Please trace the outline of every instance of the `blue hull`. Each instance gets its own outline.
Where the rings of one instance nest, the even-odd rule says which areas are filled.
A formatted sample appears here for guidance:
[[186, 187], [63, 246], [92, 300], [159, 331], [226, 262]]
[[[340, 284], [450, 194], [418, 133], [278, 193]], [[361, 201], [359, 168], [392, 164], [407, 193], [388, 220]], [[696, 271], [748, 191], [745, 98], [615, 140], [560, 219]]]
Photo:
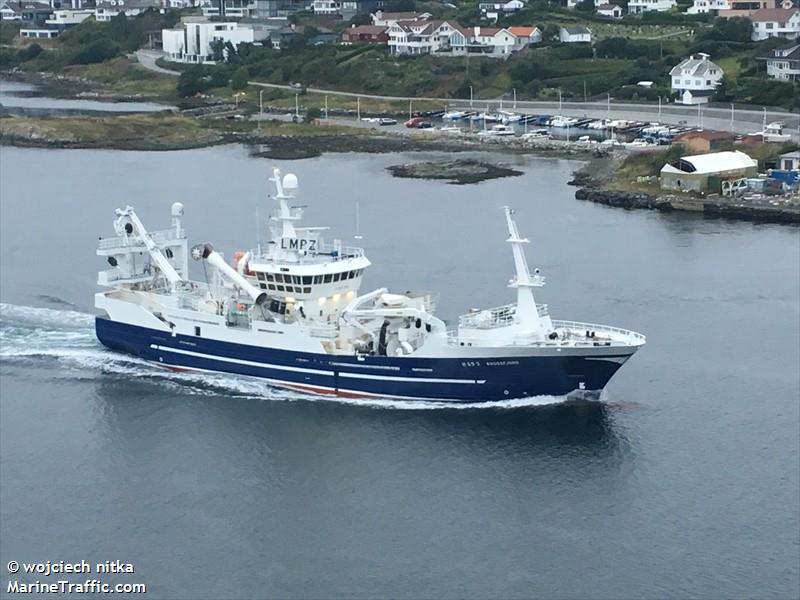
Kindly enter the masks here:
[[371, 356], [360, 360], [355, 357], [299, 352], [251, 346], [192, 336], [170, 334], [152, 329], [115, 322], [99, 316], [96, 320], [97, 338], [107, 347], [170, 367], [224, 372], [264, 378], [275, 385], [317, 393], [351, 397], [410, 398], [437, 401], [479, 402], [544, 395], [561, 396], [578, 389], [601, 390], [631, 353], [599, 357], [520, 357], [481, 359], [393, 357]]

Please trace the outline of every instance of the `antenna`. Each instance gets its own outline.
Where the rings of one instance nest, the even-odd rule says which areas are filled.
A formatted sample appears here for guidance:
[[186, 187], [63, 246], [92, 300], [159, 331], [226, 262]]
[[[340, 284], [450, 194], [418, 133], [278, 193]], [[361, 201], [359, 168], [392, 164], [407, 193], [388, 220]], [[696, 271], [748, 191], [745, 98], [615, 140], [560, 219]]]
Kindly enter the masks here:
[[362, 235], [360, 233], [360, 204], [358, 198], [356, 198], [355, 203], [355, 232], [354, 239], [362, 239]]

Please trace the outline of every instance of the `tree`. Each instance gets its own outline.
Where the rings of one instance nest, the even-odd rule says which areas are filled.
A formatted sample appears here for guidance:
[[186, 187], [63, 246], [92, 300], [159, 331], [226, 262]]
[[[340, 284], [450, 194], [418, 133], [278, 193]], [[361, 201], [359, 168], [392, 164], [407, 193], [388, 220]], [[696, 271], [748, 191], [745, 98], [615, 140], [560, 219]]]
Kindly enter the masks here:
[[321, 116], [321, 112], [319, 108], [314, 107], [306, 109], [305, 122], [312, 123], [318, 120]]
[[724, 18], [720, 17], [714, 20], [713, 26], [709, 29], [702, 31], [697, 36], [698, 41], [707, 40], [711, 40], [729, 42], [748, 42], [751, 40], [752, 24], [748, 18], [741, 17]]
[[596, 10], [594, 0], [582, 0], [578, 2], [575, 8], [578, 11], [589, 14], [593, 14]]
[[191, 97], [208, 89], [208, 82], [205, 77], [204, 69], [200, 66], [195, 65], [190, 67], [181, 73], [178, 79], [177, 86], [177, 92], [180, 97]]
[[225, 57], [224, 54], [225, 42], [221, 39], [215, 37], [209, 44], [211, 60], [218, 62], [223, 61]]
[[713, 100], [720, 102], [731, 102], [734, 98], [734, 88], [733, 83], [728, 75], [723, 75], [723, 76], [714, 90]]
[[242, 90], [246, 88], [248, 84], [249, 74], [246, 67], [242, 66], [237, 69], [233, 74], [230, 81], [231, 88], [235, 90]]

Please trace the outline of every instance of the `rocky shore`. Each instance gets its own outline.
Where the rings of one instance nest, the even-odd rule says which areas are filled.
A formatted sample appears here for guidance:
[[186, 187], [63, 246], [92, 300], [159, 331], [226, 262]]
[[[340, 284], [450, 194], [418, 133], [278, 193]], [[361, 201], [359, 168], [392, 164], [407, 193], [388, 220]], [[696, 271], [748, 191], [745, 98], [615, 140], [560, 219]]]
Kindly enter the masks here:
[[417, 162], [391, 166], [387, 168], [395, 177], [437, 180], [445, 180], [452, 184], [469, 184], [497, 178], [523, 175], [522, 172], [503, 165], [490, 163], [471, 159], [462, 159], [463, 160]]
[[762, 200], [727, 199], [723, 198], [696, 198], [672, 196], [657, 196], [641, 192], [629, 192], [599, 189], [581, 188], [575, 192], [575, 198], [615, 207], [630, 209], [650, 209], [664, 212], [679, 211], [698, 213], [710, 218], [725, 218], [763, 222], [791, 224], [800, 224], [800, 202], [794, 205], [774, 205]]

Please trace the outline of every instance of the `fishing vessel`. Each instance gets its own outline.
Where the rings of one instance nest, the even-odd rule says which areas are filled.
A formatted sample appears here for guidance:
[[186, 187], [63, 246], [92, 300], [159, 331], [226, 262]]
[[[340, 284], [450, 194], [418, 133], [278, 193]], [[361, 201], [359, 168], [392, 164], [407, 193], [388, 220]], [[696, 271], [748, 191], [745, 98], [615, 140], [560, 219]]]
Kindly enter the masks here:
[[[271, 179], [276, 188], [269, 243], [247, 251], [235, 252], [230, 263], [208, 242], [190, 246], [182, 224], [184, 205], [172, 204], [170, 228], [148, 231], [131, 205], [116, 211], [113, 236], [100, 239], [97, 252], [109, 265], [98, 273], [98, 284], [106, 289], [95, 295], [97, 338], [110, 349], [128, 353], [169, 369], [235, 373], [260, 378], [272, 385], [311, 393], [349, 397], [411, 398], [437, 402], [479, 402], [544, 395], [564, 395], [577, 390], [600, 390], [646, 340], [641, 334], [616, 327], [552, 319], [546, 305], [536, 303], [533, 291], [546, 283], [538, 268], [530, 273], [523, 248], [530, 242], [519, 234], [511, 208], [503, 209], [516, 273], [508, 284], [516, 293], [516, 302], [492, 308], [470, 310], [452, 327], [435, 315], [435, 296], [425, 292], [390, 292], [386, 287], [359, 294], [364, 274], [371, 264], [362, 248], [345, 246], [340, 239], [323, 240], [324, 227], [300, 227], [303, 208], [292, 204], [299, 190], [298, 177], [275, 170]], [[189, 278], [189, 260], [197, 261], [203, 279]]]

